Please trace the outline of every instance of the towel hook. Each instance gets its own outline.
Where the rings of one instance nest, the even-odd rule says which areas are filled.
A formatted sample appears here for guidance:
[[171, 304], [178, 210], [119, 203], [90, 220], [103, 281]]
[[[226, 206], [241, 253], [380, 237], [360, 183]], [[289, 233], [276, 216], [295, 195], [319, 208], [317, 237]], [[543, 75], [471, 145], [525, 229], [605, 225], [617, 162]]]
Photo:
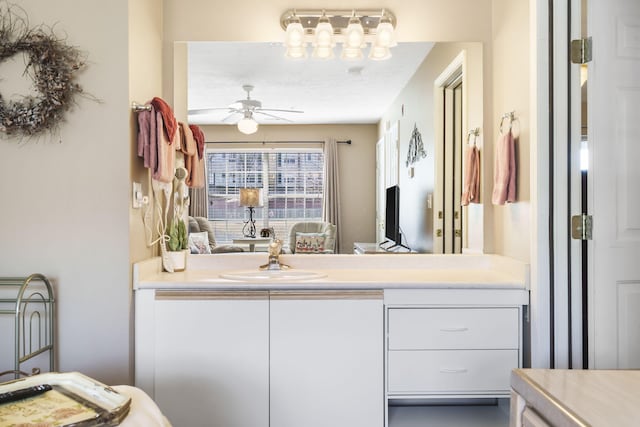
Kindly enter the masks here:
[[503, 133], [502, 127], [505, 119], [509, 119], [509, 131], [511, 131], [513, 121], [516, 120], [515, 115], [515, 111], [511, 111], [502, 115], [500, 123], [499, 128], [500, 133]]
[[469, 130], [467, 134], [467, 145], [470, 145], [470, 140], [472, 135], [473, 137], [473, 145], [476, 146], [477, 146], [477, 138], [479, 135], [480, 130], [479, 128], [475, 128], [470, 130]]

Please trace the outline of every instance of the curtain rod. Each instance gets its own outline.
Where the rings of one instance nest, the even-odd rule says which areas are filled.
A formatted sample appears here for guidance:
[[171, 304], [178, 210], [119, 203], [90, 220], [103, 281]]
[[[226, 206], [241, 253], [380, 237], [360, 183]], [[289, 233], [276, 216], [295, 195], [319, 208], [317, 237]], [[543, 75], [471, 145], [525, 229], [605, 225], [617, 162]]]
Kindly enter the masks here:
[[[235, 144], [274, 144], [291, 143], [295, 143], [312, 144], [310, 143], [319, 144], [326, 142], [324, 141], [214, 141], [208, 141], [205, 143], [210, 144], [222, 143]], [[352, 141], [350, 139], [348, 140], [340, 141], [336, 141], [337, 143], [351, 145]]]

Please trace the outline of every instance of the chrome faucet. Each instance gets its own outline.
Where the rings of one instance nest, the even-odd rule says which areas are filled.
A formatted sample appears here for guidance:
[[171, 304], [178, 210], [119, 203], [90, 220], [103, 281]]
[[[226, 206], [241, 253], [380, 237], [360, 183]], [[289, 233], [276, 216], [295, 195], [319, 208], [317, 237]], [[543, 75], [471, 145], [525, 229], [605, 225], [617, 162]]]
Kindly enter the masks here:
[[278, 239], [274, 239], [273, 241], [269, 243], [268, 250], [268, 263], [260, 266], [260, 270], [279, 270], [291, 268], [288, 265], [280, 263], [279, 258], [282, 248], [282, 241]]

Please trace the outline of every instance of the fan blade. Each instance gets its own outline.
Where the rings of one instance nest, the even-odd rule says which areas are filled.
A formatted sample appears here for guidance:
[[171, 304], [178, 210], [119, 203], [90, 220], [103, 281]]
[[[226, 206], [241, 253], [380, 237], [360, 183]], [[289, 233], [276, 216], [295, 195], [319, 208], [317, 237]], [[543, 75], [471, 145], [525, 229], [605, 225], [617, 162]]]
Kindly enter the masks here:
[[231, 111], [230, 114], [229, 114], [220, 121], [224, 122], [228, 122], [226, 121], [237, 114], [241, 114], [243, 112], [239, 110], [233, 110], [235, 111]]
[[269, 117], [279, 120], [288, 122], [292, 123], [294, 122], [290, 120], [285, 118], [276, 116], [268, 113], [265, 113], [264, 110], [258, 110], [253, 112], [255, 113], [253, 114], [260, 114]]
[[188, 114], [191, 115], [211, 114], [215, 111], [224, 110], [233, 110], [228, 107], [222, 107], [218, 108], [212, 108], [198, 109], [194, 109], [188, 110]]
[[272, 109], [268, 108], [266, 109], [260, 108], [255, 110], [256, 112], [259, 111], [266, 111], [279, 112], [298, 113], [304, 113], [304, 111], [298, 110], [280, 109]]

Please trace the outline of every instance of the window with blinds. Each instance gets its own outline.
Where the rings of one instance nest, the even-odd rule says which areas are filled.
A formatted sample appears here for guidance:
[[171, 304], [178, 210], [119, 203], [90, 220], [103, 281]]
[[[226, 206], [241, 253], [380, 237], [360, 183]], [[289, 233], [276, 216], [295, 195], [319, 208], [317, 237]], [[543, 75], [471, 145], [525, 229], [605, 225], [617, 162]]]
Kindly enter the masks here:
[[298, 221], [321, 221], [322, 217], [324, 177], [324, 156], [321, 149], [287, 150], [271, 149], [262, 151], [256, 150], [220, 150], [210, 149], [206, 151], [207, 159], [208, 189], [208, 218], [213, 224], [216, 240], [222, 243], [229, 243], [235, 238], [242, 237], [243, 224], [248, 218], [248, 209], [239, 205], [239, 189], [247, 187], [263, 188], [263, 206], [255, 208], [254, 218], [258, 230], [269, 227], [274, 229], [276, 236], [287, 244], [290, 227]]

